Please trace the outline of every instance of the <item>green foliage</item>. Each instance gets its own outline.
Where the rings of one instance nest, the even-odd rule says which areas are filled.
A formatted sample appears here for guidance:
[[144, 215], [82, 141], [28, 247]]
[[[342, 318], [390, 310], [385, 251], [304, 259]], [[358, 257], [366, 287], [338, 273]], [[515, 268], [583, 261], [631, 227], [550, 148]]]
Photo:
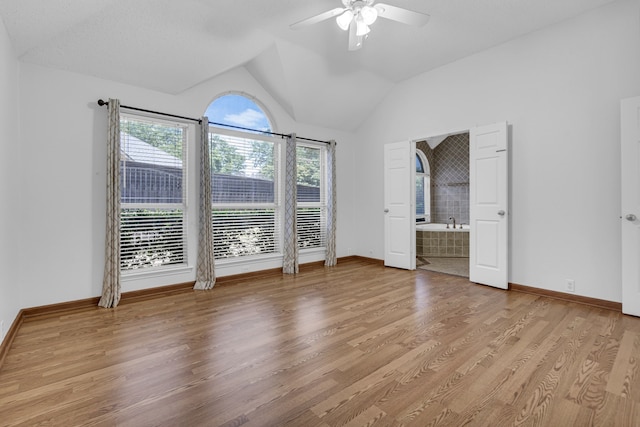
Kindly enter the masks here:
[[210, 160], [212, 173], [236, 175], [243, 175], [245, 156], [238, 152], [237, 148], [231, 145], [225, 140], [218, 135], [213, 135], [211, 141]]
[[297, 183], [300, 184], [316, 187], [320, 187], [320, 151], [321, 150], [307, 147], [297, 147]]
[[261, 141], [252, 141], [252, 150], [251, 157], [253, 160], [253, 167], [260, 170], [260, 176], [265, 179], [274, 180], [275, 175], [274, 172], [274, 147], [273, 143]]
[[[320, 186], [320, 179], [321, 165], [320, 156], [321, 150], [309, 147], [297, 147], [297, 183], [303, 185], [318, 187]], [[251, 157], [255, 168], [260, 170], [260, 175], [266, 179], [274, 180], [274, 153], [272, 144], [260, 141], [253, 141]]]
[[183, 159], [183, 139], [184, 135], [183, 128], [175, 126], [170, 126], [131, 120], [123, 120], [121, 123], [121, 131], [137, 138], [179, 159]]

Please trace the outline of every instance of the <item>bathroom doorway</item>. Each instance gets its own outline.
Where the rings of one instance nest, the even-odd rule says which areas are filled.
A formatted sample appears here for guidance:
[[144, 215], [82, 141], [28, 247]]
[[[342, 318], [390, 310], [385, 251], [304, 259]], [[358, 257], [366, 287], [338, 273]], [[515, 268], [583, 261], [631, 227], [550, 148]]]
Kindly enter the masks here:
[[462, 132], [434, 138], [416, 141], [416, 268], [469, 277], [469, 226], [470, 222], [469, 173], [469, 132]]

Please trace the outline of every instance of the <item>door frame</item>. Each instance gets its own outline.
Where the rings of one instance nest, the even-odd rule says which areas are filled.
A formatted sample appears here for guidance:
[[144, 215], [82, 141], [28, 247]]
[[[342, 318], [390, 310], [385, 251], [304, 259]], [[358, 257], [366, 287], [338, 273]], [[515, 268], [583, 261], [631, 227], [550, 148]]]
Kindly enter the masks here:
[[[511, 169], [512, 165], [511, 158], [512, 133], [511, 125], [507, 121], [507, 179], [509, 183], [507, 193], [508, 200], [507, 207], [508, 212], [511, 213], [512, 193], [512, 187], [511, 183], [512, 177], [512, 173]], [[414, 144], [419, 141], [427, 141], [430, 139], [441, 139], [440, 142], [449, 136], [466, 133], [470, 134], [472, 127], [464, 127], [466, 128], [459, 128], [437, 133], [433, 133], [428, 136], [416, 137], [409, 138], [408, 140]], [[507, 225], [508, 229], [507, 260], [508, 265], [511, 265], [512, 257], [511, 244], [510, 246], [511, 236], [511, 232], [512, 222], [509, 220]], [[413, 201], [415, 204], [415, 188], [413, 188]], [[415, 182], [415, 173], [413, 173], [414, 179]], [[508, 285], [506, 290], [510, 290]], [[474, 127], [479, 127], [476, 124]], [[472, 179], [470, 175], [470, 181]], [[471, 261], [469, 258], [469, 264]]]

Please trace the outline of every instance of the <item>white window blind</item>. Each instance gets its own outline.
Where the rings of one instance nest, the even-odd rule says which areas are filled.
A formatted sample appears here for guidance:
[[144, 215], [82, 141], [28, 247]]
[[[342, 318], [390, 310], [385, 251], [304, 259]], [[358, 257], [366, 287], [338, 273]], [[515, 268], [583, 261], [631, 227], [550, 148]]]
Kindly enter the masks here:
[[214, 237], [214, 254], [216, 259], [274, 253], [278, 251], [278, 239], [276, 215], [276, 210], [272, 208], [239, 209], [229, 208], [218, 208], [212, 210], [213, 221], [215, 225], [213, 233]]
[[297, 193], [298, 197], [297, 210], [297, 223], [298, 243], [299, 249], [323, 248], [326, 243], [326, 211], [325, 188], [325, 165], [326, 147], [322, 147], [298, 144], [297, 149]]
[[279, 143], [276, 139], [259, 135], [246, 137], [238, 132], [216, 130], [210, 136], [212, 179], [212, 219], [214, 239], [214, 255], [216, 259], [224, 259], [280, 253], [280, 212], [278, 192], [278, 163]]
[[121, 249], [120, 262], [122, 271], [157, 268], [170, 265], [187, 264], [187, 243], [185, 222], [186, 208], [186, 145], [187, 129], [186, 125], [168, 123], [153, 119], [131, 116], [122, 116], [121, 121], [120, 179], [121, 185], [121, 222], [120, 237]]

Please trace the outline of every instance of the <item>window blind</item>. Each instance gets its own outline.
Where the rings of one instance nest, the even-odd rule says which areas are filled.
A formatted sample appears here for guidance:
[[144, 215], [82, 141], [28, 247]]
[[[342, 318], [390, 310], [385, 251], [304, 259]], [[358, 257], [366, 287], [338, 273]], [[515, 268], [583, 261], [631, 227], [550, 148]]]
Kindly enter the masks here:
[[165, 266], [187, 263], [186, 249], [187, 244], [185, 215], [186, 211], [186, 164], [185, 160], [187, 127], [183, 125], [167, 123], [163, 121], [126, 115], [121, 117], [121, 174], [121, 201], [120, 242], [121, 246], [120, 263], [122, 271], [159, 268]]
[[245, 137], [236, 132], [222, 133], [214, 132], [210, 136], [212, 179], [212, 217], [214, 245], [214, 255], [216, 259], [226, 259], [276, 253], [280, 252], [280, 212], [277, 184], [279, 143], [272, 137]]
[[324, 158], [326, 154], [326, 148], [308, 145], [299, 145], [296, 150], [297, 158], [297, 192], [298, 196], [297, 211], [297, 222], [298, 244], [300, 249], [320, 248], [325, 246], [326, 240], [326, 204], [324, 187], [325, 175], [325, 165]]

